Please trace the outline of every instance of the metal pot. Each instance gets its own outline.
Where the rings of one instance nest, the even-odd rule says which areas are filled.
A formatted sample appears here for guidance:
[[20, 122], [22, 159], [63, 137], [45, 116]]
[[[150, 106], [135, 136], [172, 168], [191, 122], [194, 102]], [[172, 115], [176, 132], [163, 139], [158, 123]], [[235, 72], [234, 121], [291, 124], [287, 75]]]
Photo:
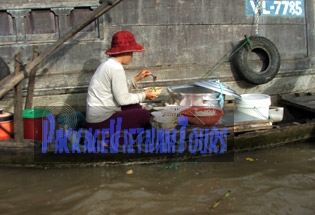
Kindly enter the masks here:
[[[223, 108], [223, 105], [220, 105], [220, 93], [201, 87], [196, 86], [192, 85], [181, 85], [183, 86], [168, 87], [167, 90], [170, 96], [170, 100], [171, 104], [173, 104], [183, 106], [204, 106], [218, 108]], [[224, 100], [224, 95], [222, 95], [223, 97], [223, 102]]]

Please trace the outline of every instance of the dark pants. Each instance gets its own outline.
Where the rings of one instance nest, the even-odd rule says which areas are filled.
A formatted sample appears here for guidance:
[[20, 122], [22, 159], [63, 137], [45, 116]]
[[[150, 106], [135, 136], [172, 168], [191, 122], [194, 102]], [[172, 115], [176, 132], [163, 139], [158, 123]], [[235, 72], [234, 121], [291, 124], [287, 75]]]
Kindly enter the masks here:
[[102, 122], [96, 123], [86, 123], [86, 128], [90, 128], [94, 131], [93, 132], [97, 129], [110, 128], [110, 120], [114, 119], [117, 124], [117, 118], [122, 118], [121, 126], [121, 130], [132, 128], [150, 128], [150, 112], [144, 109], [142, 109], [141, 105], [137, 104], [132, 104], [134, 105], [122, 106], [122, 111], [117, 112], [112, 115], [111, 117], [106, 120]]

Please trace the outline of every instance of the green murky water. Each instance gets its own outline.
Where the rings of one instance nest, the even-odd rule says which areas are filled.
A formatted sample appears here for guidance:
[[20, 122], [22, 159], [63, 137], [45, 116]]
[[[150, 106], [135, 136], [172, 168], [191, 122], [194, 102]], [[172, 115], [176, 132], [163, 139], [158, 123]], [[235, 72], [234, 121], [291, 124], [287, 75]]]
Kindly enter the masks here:
[[[14, 169], [4, 168], [0, 169], [0, 214], [50, 214], [54, 215], [65, 214], [107, 214], [111, 215], [132, 214], [225, 214], [301, 214], [306, 215], [315, 213], [315, 143], [305, 143], [285, 146], [271, 149], [239, 153], [235, 154], [235, 161], [228, 163], [199, 162], [195, 163], [181, 163], [176, 167], [170, 169], [160, 170], [171, 163], [153, 165], [110, 167], [58, 169]], [[125, 174], [132, 169], [134, 174]], [[253, 158], [252, 163], [245, 158]], [[229, 195], [224, 197], [229, 190]]]

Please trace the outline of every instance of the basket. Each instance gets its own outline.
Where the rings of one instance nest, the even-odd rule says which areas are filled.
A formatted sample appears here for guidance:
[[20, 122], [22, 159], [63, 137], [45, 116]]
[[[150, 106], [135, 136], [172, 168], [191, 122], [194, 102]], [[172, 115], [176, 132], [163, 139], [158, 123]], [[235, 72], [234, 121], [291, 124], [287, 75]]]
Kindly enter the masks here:
[[206, 125], [211, 126], [216, 124], [224, 114], [224, 113], [221, 109], [202, 107], [193, 107], [191, 108], [186, 109], [182, 111], [181, 110], [181, 115], [187, 117], [188, 117], [188, 121], [190, 124], [197, 125]]

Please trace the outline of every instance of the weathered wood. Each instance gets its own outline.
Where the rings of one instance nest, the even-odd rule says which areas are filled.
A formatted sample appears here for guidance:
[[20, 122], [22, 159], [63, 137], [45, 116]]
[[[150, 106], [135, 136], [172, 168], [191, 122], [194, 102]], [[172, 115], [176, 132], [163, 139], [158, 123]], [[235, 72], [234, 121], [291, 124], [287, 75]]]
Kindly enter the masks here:
[[239, 151], [259, 149], [278, 146], [290, 143], [307, 141], [315, 138], [315, 122], [310, 122], [304, 124], [294, 125], [294, 123], [288, 126], [281, 127], [263, 131], [253, 132], [249, 132], [239, 136], [233, 137], [234, 141], [234, 148], [233, 146], [234, 151]]
[[[37, 67], [34, 67], [34, 68], [30, 73], [28, 85], [27, 94], [25, 105], [25, 109], [29, 109], [33, 107], [33, 100], [35, 84], [36, 75]], [[33, 49], [33, 60], [35, 60], [39, 55], [39, 47], [37, 46], [36, 45]]]
[[[89, 24], [96, 19], [114, 7], [118, 4], [124, 0], [117, 0], [115, 1], [109, 1], [109, 3], [105, 2], [101, 5], [94, 11], [92, 12], [84, 19], [77, 25], [61, 38], [50, 47], [42, 53], [39, 57], [32, 61], [28, 63], [25, 67], [25, 73], [30, 73], [36, 66], [42, 62], [47, 58], [57, 49], [64, 43]], [[4, 95], [24, 78], [24, 73], [18, 73], [20, 74], [16, 75], [8, 80], [7, 81], [0, 89], [0, 97], [1, 99]]]
[[281, 100], [281, 103], [286, 105], [298, 108], [312, 112], [314, 112], [315, 114], [315, 95], [311, 95], [313, 96], [304, 96], [292, 98], [284, 99]]
[[[130, 165], [139, 163], [144, 164], [163, 162], [167, 162], [167, 158], [163, 157], [165, 155], [146, 154], [135, 156], [135, 159], [126, 159], [125, 154], [124, 153], [112, 154], [92, 154], [90, 157], [86, 154], [80, 158], [77, 155], [77, 159], [72, 162], [62, 162], [48, 163], [34, 162], [34, 143], [25, 141], [24, 143], [20, 143], [12, 142], [12, 138], [11, 140], [0, 141], [0, 166], [16, 166], [21, 165], [25, 166], [30, 165], [30, 167], [37, 167], [43, 164], [48, 165], [48, 164], [55, 165], [59, 167], [67, 167], [76, 166], [80, 167], [95, 166], [122, 165]], [[292, 124], [286, 126], [258, 132], [251, 132], [236, 136], [232, 136], [227, 141], [228, 146], [227, 147], [228, 151], [237, 152], [274, 147], [290, 143], [308, 141], [311, 139], [315, 138], [315, 122], [309, 122], [309, 123], [297, 125]], [[98, 156], [99, 160], [97, 162], [93, 162], [93, 158]], [[109, 156], [116, 158], [115, 160], [109, 160]], [[51, 156], [57, 156], [53, 151]], [[178, 157], [173, 157], [172, 161]], [[64, 155], [68, 157], [69, 153]]]
[[243, 132], [254, 131], [263, 130], [272, 129], [273, 126], [271, 121], [265, 120], [267, 121], [259, 121], [255, 122], [255, 121], [243, 123], [239, 123], [235, 124], [233, 128], [235, 133], [239, 132]]
[[[21, 142], [23, 138], [23, 128], [22, 109], [22, 88], [21, 83], [19, 83], [15, 86], [14, 91], [14, 138], [16, 142]], [[14, 70], [15, 76], [16, 76], [20, 74], [21, 72], [21, 65], [22, 53], [20, 50], [15, 56], [15, 72]]]
[[6, 84], [9, 80], [13, 78], [14, 74], [11, 74], [7, 76], [0, 81], [0, 86], [2, 86]]
[[[231, 124], [219, 124], [215, 125], [218, 129], [228, 128], [228, 131], [232, 133], [239, 133], [250, 132], [254, 132], [262, 130], [269, 130], [273, 128], [273, 124], [271, 121], [267, 120], [262, 120], [264, 121], [255, 121], [243, 122], [239, 122]], [[204, 126], [198, 126], [198, 129], [205, 129], [210, 127]], [[191, 133], [193, 127], [189, 126], [187, 129], [188, 134], [190, 131]]]
[[259, 119], [257, 118], [235, 110], [234, 105], [227, 105], [225, 106], [224, 115], [216, 126], [221, 127], [227, 128], [232, 132], [237, 133], [253, 131], [272, 129], [273, 127], [273, 122], [270, 120]]

